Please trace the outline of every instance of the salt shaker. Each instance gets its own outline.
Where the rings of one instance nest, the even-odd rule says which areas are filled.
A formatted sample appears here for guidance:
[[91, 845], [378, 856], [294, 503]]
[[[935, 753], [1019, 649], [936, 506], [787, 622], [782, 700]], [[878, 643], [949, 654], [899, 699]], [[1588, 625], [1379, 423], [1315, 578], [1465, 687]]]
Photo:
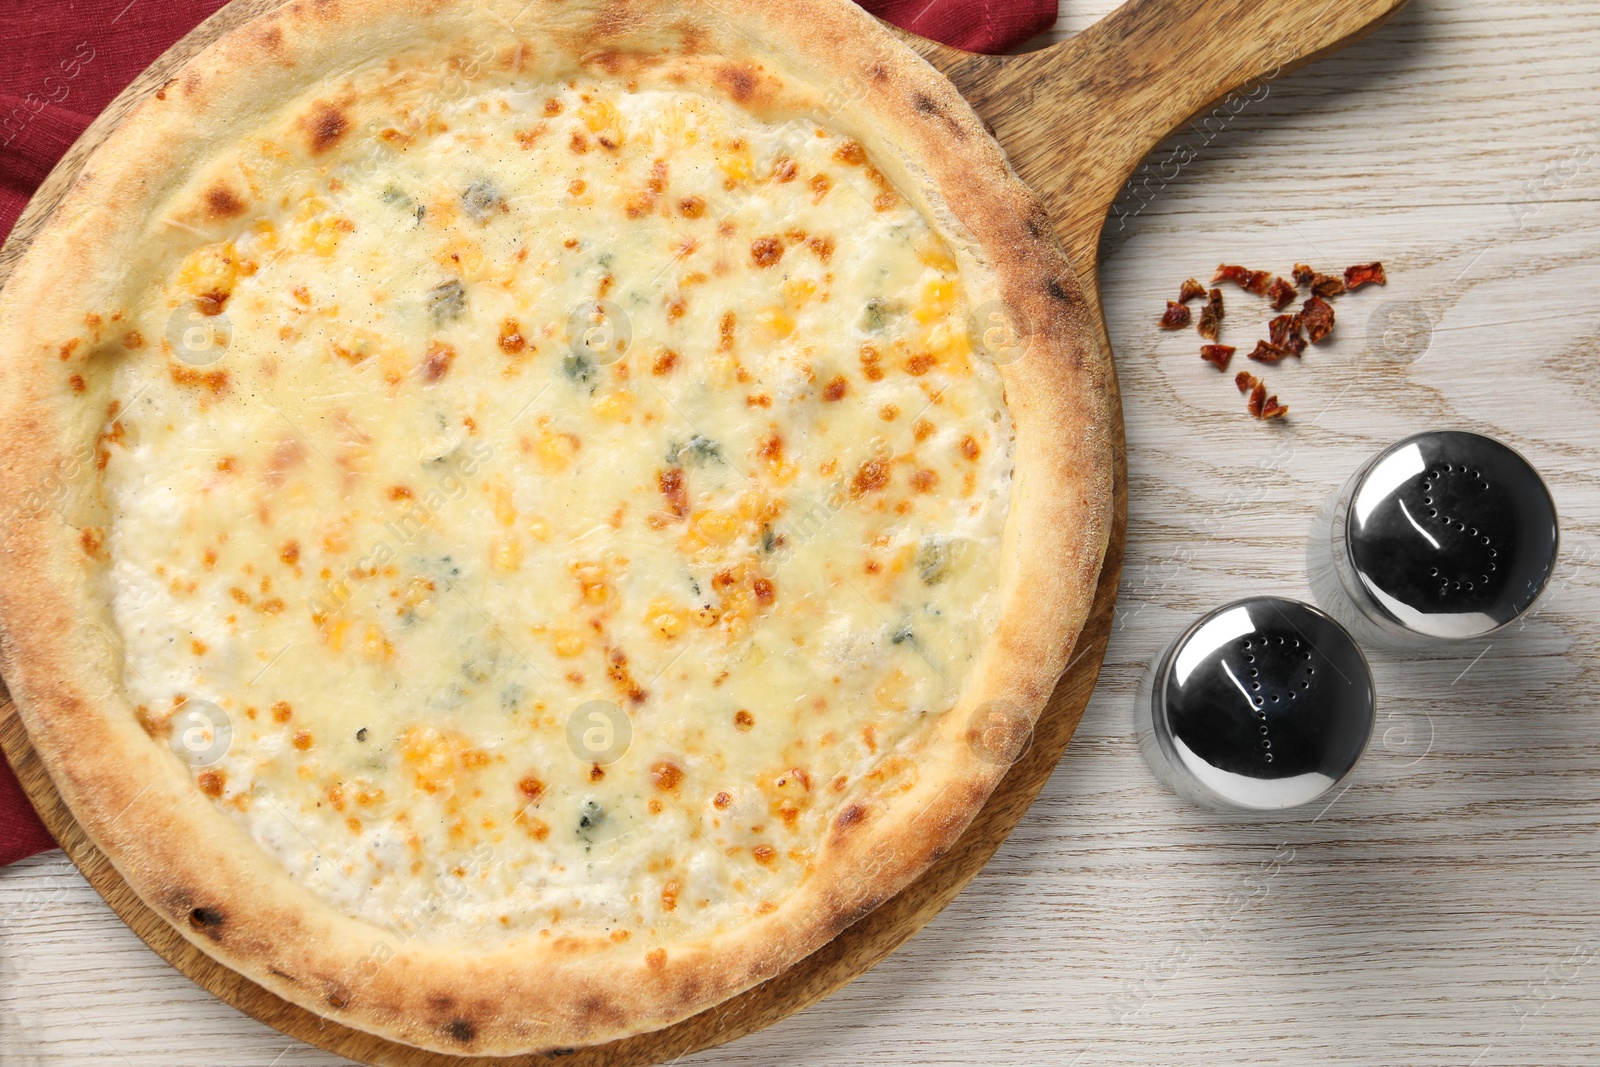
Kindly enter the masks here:
[[1528, 461], [1507, 445], [1478, 433], [1438, 429], [1408, 437], [1387, 448], [1363, 465], [1319, 513], [1308, 549], [1308, 569], [1315, 600], [1366, 642], [1405, 649], [1423, 649], [1486, 636], [1525, 614], [1542, 593], [1555, 564], [1559, 542], [1557, 514], [1548, 488]]
[[1329, 791], [1352, 771], [1368, 744], [1375, 721], [1375, 696], [1367, 661], [1340, 623], [1311, 605], [1275, 597], [1257, 597], [1231, 603], [1206, 614], [1183, 632], [1158, 656], [1145, 676], [1135, 709], [1141, 752], [1159, 779], [1181, 796], [1211, 807], [1272, 811], [1305, 805]]

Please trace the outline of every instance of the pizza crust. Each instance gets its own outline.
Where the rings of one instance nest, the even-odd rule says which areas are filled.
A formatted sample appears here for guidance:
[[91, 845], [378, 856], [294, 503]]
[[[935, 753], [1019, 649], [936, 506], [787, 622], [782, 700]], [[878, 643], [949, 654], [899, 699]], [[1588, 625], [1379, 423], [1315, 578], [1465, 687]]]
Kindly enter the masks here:
[[[342, 1023], [420, 1047], [456, 1054], [507, 1054], [593, 1044], [662, 1027], [731, 997], [800, 960], [910, 882], [952, 845], [1020, 751], [1087, 618], [1111, 523], [1111, 425], [1108, 367], [1093, 340], [1090, 310], [1042, 211], [953, 86], [860, 10], [840, 0], [709, 2], [669, 7], [640, 3], [540, 5], [508, 32], [525, 4], [445, 2], [401, 14], [392, 3], [293, 3], [232, 33], [188, 63], [163, 90], [141, 103], [98, 151], [0, 294], [0, 324], [10, 341], [0, 516], [7, 558], [0, 572], [0, 664], [33, 741], [79, 822], [141, 897], [203, 951], [278, 995]], [[84, 562], [85, 541], [107, 518], [92, 489], [104, 368], [76, 362], [108, 325], [85, 321], [86, 309], [116, 306], [123, 279], [154, 268], [164, 250], [141, 242], [151, 211], [181, 187], [196, 190], [185, 226], [235, 217], [248, 191], [204, 171], [208, 158], [314, 84], [364, 61], [400, 54], [440, 55], [480, 39], [492, 25], [498, 62], [510, 62], [518, 41], [555, 38], [593, 64], [627, 64], [626, 52], [665, 50], [754, 114], [783, 115], [811, 85], [827, 93], [894, 184], [945, 230], [967, 272], [986, 273], [1024, 337], [1025, 352], [1000, 367], [1016, 440], [1011, 508], [1004, 534], [1000, 621], [959, 706], [922, 740], [916, 785], [893, 797], [856, 793], [838, 807], [813, 872], [776, 910], [718, 934], [661, 950], [566, 936], [486, 948], [396, 938], [335, 911], [287, 876], [198, 792], [186, 771], [149, 741], [116, 681], [121, 669], [102, 580]], [[350, 125], [336, 90], [301, 117], [309, 153], [336, 143]], [[89, 381], [82, 396], [67, 385], [68, 367]]]

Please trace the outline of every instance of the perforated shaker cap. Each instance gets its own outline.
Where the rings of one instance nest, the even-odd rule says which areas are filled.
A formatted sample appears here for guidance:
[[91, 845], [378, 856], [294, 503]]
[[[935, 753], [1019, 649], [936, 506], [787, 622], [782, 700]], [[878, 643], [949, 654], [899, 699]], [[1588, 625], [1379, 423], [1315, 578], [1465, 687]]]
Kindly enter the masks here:
[[1276, 810], [1308, 803], [1332, 788], [1354, 768], [1369, 740], [1375, 719], [1375, 698], [1368, 664], [1350, 636], [1335, 620], [1314, 607], [1293, 600], [1265, 597], [1237, 601], [1207, 614], [1175, 641], [1158, 668], [1155, 693], [1156, 732], [1169, 760], [1197, 787], [1202, 799], [1237, 808]]
[[1534, 468], [1515, 450], [1489, 437], [1467, 431], [1431, 431], [1407, 438], [1384, 450], [1358, 474], [1349, 499], [1344, 545], [1358, 589], [1349, 590], [1391, 625], [1426, 637], [1456, 639], [1476, 637], [1500, 628], [1526, 611], [1543, 591], [1555, 562], [1559, 541], [1557, 516], [1550, 492]]

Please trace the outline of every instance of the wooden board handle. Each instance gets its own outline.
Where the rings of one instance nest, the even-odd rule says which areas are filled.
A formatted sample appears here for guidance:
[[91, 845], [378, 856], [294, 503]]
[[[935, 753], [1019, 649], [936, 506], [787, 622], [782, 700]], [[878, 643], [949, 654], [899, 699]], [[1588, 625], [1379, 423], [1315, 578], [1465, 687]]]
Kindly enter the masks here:
[[1043, 199], [1081, 276], [1093, 264], [1101, 225], [1119, 190], [1143, 157], [1168, 133], [1231, 93], [1259, 100], [1270, 80], [1372, 31], [1405, 5], [1406, 0], [1131, 0], [1077, 36], [1038, 51], [1017, 56], [981, 56], [909, 36], [904, 38], [957, 85], [1006, 148], [1017, 171]]

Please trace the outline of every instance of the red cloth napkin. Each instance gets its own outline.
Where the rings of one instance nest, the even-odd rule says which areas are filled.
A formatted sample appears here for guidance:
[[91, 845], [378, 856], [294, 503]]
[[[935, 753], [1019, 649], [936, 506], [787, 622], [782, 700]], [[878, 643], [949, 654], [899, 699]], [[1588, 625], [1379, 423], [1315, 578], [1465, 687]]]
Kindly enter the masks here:
[[[133, 78], [193, 27], [222, 6], [222, 0], [31, 0], [0, 5], [0, 241], [7, 235], [38, 185], [91, 121]], [[1049, 28], [1057, 17], [1057, 0], [863, 0], [865, 9], [910, 31], [970, 51], [998, 53], [1014, 47]], [[26, 799], [8, 765], [0, 759], [0, 867], [55, 845]]]

